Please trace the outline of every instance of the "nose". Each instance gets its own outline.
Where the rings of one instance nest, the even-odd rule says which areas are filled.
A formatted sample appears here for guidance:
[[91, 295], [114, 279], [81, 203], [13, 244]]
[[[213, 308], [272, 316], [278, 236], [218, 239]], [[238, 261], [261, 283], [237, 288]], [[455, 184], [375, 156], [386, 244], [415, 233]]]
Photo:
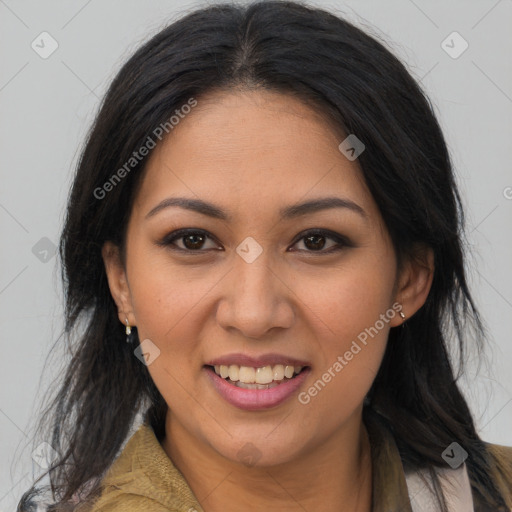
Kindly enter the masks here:
[[235, 259], [234, 266], [223, 281], [223, 296], [216, 311], [217, 321], [224, 329], [239, 332], [244, 338], [261, 339], [272, 329], [283, 328], [290, 328], [293, 324], [295, 317], [294, 296], [290, 283], [286, 283], [286, 276], [280, 274], [278, 267], [271, 262], [264, 252], [254, 261], [249, 263], [237, 255]]

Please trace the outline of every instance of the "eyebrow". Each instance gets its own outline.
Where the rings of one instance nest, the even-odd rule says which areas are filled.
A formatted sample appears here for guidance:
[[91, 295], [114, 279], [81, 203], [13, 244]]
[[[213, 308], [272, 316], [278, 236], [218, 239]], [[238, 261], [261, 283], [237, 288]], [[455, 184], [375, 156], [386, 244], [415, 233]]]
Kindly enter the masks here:
[[[363, 208], [351, 200], [334, 196], [316, 199], [288, 206], [280, 209], [279, 214], [282, 220], [288, 220], [328, 209], [337, 208], [342, 208], [350, 210], [358, 214], [365, 219], [369, 217]], [[170, 198], [166, 198], [148, 212], [145, 217], [147, 219], [155, 215], [165, 209], [172, 207], [178, 207], [199, 213], [206, 216], [226, 221], [230, 221], [232, 217], [230, 214], [213, 204], [203, 200], [181, 197], [174, 197]]]

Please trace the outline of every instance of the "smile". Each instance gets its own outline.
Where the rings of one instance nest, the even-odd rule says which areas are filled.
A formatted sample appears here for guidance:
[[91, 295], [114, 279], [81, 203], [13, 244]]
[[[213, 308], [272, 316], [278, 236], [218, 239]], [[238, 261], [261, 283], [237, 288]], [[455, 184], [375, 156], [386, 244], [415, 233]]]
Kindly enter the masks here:
[[278, 406], [299, 392], [304, 382], [311, 370], [309, 366], [296, 366], [276, 364], [272, 366], [254, 367], [231, 365], [207, 365], [203, 367], [215, 390], [225, 401], [239, 409], [250, 411], [267, 409]]
[[213, 367], [216, 374], [225, 379], [231, 384], [243, 389], [268, 389], [276, 386], [291, 379], [303, 370], [304, 366], [294, 366], [279, 364], [272, 366], [266, 366], [257, 368], [232, 364], [233, 365], [216, 365]]

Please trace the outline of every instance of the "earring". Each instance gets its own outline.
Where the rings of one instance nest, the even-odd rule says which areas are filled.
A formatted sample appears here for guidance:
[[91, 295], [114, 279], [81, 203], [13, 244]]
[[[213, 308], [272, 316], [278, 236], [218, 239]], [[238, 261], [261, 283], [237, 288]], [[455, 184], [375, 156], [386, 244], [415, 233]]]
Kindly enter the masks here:
[[128, 319], [125, 316], [126, 329], [125, 327], [126, 338], [126, 342], [130, 344], [131, 343], [133, 343], [134, 339], [134, 333], [132, 332], [132, 328], [129, 323]]
[[404, 319], [406, 318], [405, 315], [401, 309], [399, 312], [401, 318]]

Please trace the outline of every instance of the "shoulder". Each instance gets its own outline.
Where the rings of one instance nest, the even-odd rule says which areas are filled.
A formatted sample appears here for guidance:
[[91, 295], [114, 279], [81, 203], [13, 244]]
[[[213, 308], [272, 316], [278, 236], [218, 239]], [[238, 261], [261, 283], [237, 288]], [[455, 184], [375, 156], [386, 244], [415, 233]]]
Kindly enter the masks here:
[[512, 447], [505, 446], [489, 443], [485, 443], [488, 452], [491, 457], [495, 472], [494, 476], [497, 482], [500, 486], [508, 501], [507, 505], [512, 508]]
[[171, 460], [164, 451], [152, 428], [149, 424], [143, 423], [131, 437], [101, 481], [100, 486], [100, 495], [92, 503], [92, 508], [86, 508], [83, 512], [138, 512], [142, 510], [149, 512], [188, 512], [192, 510], [203, 511], [180, 471], [176, 468]]
[[160, 503], [145, 496], [124, 493], [116, 497], [113, 493], [109, 493], [103, 496], [86, 511], [89, 512], [138, 512], [142, 511], [149, 512], [171, 512], [171, 510]]
[[509, 471], [511, 479], [512, 477], [512, 447], [488, 443], [484, 443], [489, 453], [492, 457], [497, 465], [506, 472]]

